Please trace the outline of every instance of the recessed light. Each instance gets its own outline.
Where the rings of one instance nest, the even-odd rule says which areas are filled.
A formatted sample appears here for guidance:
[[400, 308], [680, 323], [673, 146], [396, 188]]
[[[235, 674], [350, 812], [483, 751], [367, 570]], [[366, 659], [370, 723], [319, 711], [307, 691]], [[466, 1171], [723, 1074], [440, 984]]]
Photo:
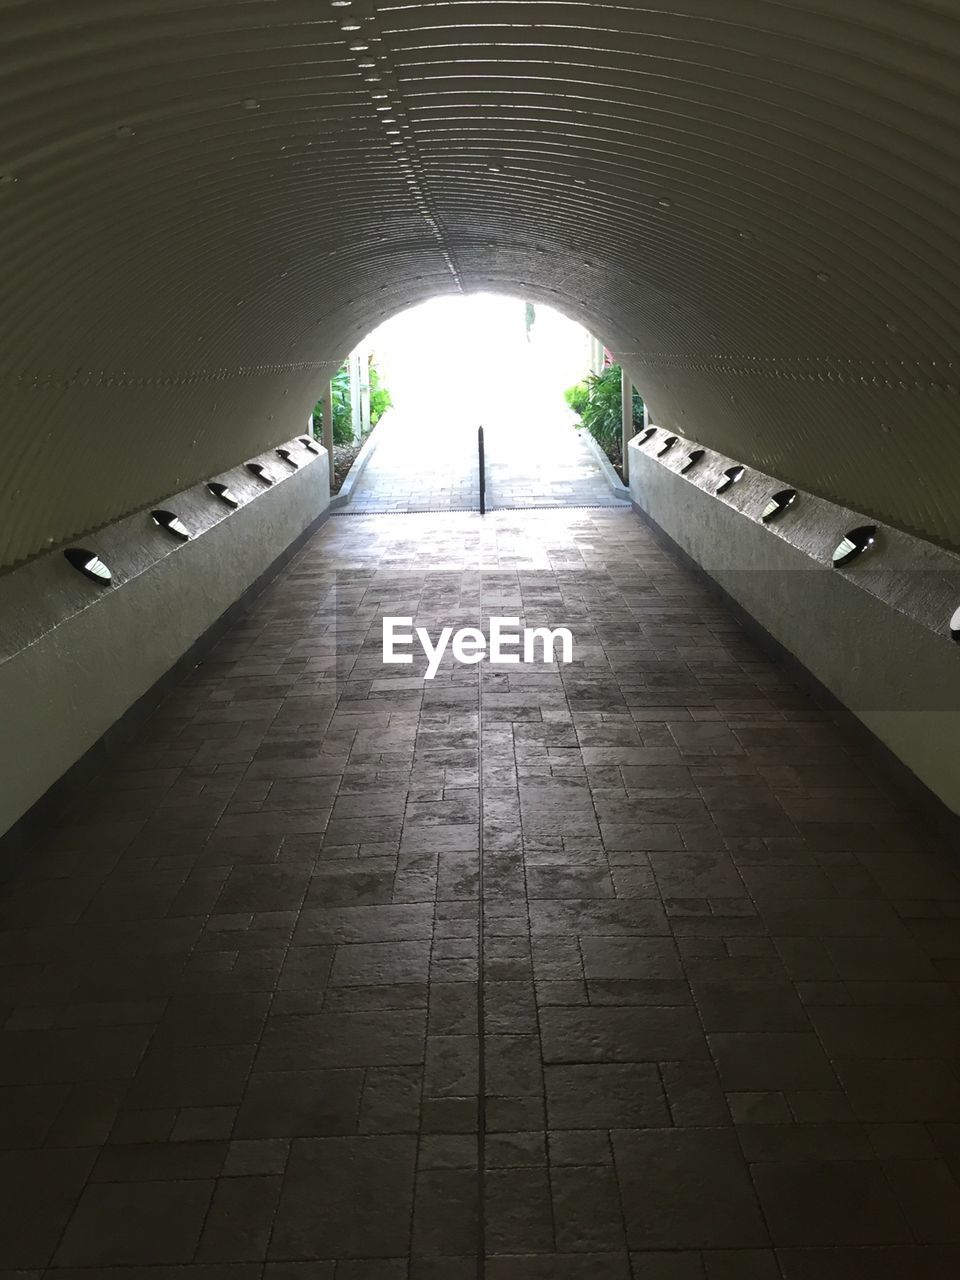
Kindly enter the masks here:
[[244, 98], [241, 103], [244, 109], [249, 110], [256, 110], [260, 108], [260, 104], [259, 101], [253, 98]]
[[664, 441], [656, 456], [661, 457], [670, 451], [678, 442], [678, 437], [674, 436], [669, 436]]
[[84, 576], [100, 585], [108, 585], [112, 579], [111, 571], [94, 552], [80, 548], [66, 548], [63, 554], [67, 561]]
[[953, 640], [960, 643], [960, 607], [954, 612], [949, 625], [950, 633]]
[[794, 503], [798, 495], [795, 489], [785, 489], [775, 493], [765, 507], [760, 518], [763, 523], [768, 523], [774, 520]]
[[729, 468], [724, 471], [724, 478], [718, 486], [715, 492], [719, 495], [726, 492], [741, 479], [745, 471], [745, 467], [741, 465], [736, 465]]
[[313, 454], [319, 454], [320, 450], [316, 443], [308, 437], [299, 437], [300, 442], [307, 450]]
[[655, 434], [656, 428], [651, 426], [645, 429], [639, 433], [637, 439], [639, 444], [643, 444], [650, 440], [653, 435]]
[[705, 455], [705, 449], [698, 449], [691, 450], [680, 470], [680, 474], [685, 474], [691, 470]]
[[842, 567], [851, 562], [869, 549], [875, 544], [877, 537], [877, 526], [861, 526], [847, 533], [833, 552], [832, 560], [834, 567]]
[[274, 479], [266, 469], [263, 464], [256, 462], [247, 462], [245, 465], [248, 471], [267, 485], [271, 485], [275, 482]]
[[354, 42], [349, 45], [349, 50], [352, 52], [366, 52], [369, 48], [368, 44], [360, 42]]
[[298, 469], [298, 464], [292, 455], [290, 449], [283, 447], [278, 447], [275, 451], [278, 456], [284, 461], [288, 463], [294, 470]]
[[151, 516], [155, 523], [182, 541], [190, 540], [190, 533], [175, 513], [168, 510], [160, 509], [151, 512]]
[[220, 482], [211, 481], [207, 483], [207, 488], [211, 494], [219, 499], [232, 508], [237, 508], [240, 504], [239, 500], [226, 485]]

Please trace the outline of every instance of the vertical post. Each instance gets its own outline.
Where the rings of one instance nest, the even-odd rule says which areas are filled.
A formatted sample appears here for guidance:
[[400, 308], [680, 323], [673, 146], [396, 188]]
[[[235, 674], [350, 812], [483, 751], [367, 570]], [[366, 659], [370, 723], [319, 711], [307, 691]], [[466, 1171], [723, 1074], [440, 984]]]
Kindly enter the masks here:
[[321, 397], [322, 417], [322, 443], [328, 454], [329, 476], [331, 487], [334, 479], [334, 460], [333, 451], [334, 447], [333, 426], [333, 397], [332, 382], [327, 380]]
[[361, 436], [361, 398], [360, 391], [359, 358], [357, 350], [351, 352], [348, 358], [349, 386], [351, 417], [351, 433], [355, 442]]
[[625, 367], [621, 365], [622, 375], [622, 472], [624, 483], [628, 483], [629, 468], [628, 443], [633, 434], [633, 386], [632, 381]]
[[481, 516], [485, 514], [485, 463], [484, 430], [482, 425], [478, 427], [478, 462], [479, 484], [479, 508]]
[[360, 396], [360, 436], [364, 436], [370, 431], [370, 391], [369, 352], [365, 347], [358, 352], [358, 372]]

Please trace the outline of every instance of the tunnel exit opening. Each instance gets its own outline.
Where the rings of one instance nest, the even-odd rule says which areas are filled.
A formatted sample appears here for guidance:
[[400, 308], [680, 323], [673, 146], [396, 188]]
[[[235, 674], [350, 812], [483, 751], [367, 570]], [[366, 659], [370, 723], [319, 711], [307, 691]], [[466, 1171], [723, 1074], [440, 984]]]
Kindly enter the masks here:
[[[403, 312], [380, 325], [351, 354], [346, 365], [360, 373], [340, 380], [361, 402], [353, 406], [354, 437], [344, 446], [334, 439], [335, 465], [343, 454], [361, 454], [362, 475], [358, 475], [340, 514], [398, 511], [480, 510], [481, 504], [481, 465], [478, 453], [478, 428], [483, 428], [487, 508], [492, 509], [542, 507], [619, 505], [627, 499], [625, 490], [603, 450], [606, 439], [620, 440], [619, 390], [614, 404], [608, 390], [620, 374], [602, 343], [580, 324], [546, 305], [513, 296], [479, 293], [464, 296], [438, 297]], [[363, 372], [390, 403], [372, 430], [365, 427]], [[332, 401], [336, 411], [342, 391], [334, 384]]]

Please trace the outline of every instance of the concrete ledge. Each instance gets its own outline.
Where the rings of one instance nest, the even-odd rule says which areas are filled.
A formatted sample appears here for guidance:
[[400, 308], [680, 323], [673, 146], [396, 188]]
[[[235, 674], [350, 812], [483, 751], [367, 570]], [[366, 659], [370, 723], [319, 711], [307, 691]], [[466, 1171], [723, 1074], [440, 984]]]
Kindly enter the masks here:
[[614, 495], [627, 503], [631, 500], [629, 488], [623, 484], [615, 468], [600, 445], [586, 428], [575, 428], [592, 453], [598, 465], [609, 488]]
[[708, 451], [686, 475], [679, 471], [693, 445], [681, 440], [660, 458], [668, 434], [658, 428], [648, 440], [630, 442], [631, 495], [635, 506], [768, 637], [877, 740], [950, 816], [960, 812], [960, 648], [949, 636], [949, 620], [960, 599], [960, 557], [902, 531], [879, 525], [875, 547], [843, 569], [832, 568], [832, 553], [847, 531], [876, 520], [802, 492], [783, 515], [767, 526], [759, 518], [773, 492], [786, 487], [784, 482], [751, 469], [723, 495], [715, 493], [719, 482], [736, 461]]
[[389, 429], [391, 410], [388, 409], [371, 431], [354, 461], [338, 493], [331, 498], [330, 506], [332, 510], [340, 509], [351, 501], [354, 489], [382, 438], [381, 431], [385, 428]]
[[15, 864], [27, 855], [30, 833], [96, 769], [104, 751], [131, 732], [212, 643], [242, 612], [329, 514], [327, 452], [314, 455], [292, 440], [288, 445], [297, 470], [272, 452], [256, 458], [276, 479], [270, 488], [242, 466], [220, 476], [241, 503], [233, 510], [200, 485], [166, 499], [163, 507], [175, 511], [193, 536], [179, 543], [144, 511], [78, 541], [99, 555], [114, 573], [112, 585], [101, 587], [80, 575], [57, 549], [0, 578], [0, 701], [6, 710], [0, 740], [0, 833], [0, 863]]

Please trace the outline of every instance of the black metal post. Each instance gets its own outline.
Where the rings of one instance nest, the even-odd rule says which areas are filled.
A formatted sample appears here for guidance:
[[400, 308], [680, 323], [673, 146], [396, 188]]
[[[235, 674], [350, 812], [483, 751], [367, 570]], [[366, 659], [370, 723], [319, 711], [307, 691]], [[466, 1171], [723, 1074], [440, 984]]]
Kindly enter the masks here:
[[479, 509], [481, 515], [485, 514], [485, 463], [484, 430], [481, 424], [478, 428], [478, 451], [479, 473]]

